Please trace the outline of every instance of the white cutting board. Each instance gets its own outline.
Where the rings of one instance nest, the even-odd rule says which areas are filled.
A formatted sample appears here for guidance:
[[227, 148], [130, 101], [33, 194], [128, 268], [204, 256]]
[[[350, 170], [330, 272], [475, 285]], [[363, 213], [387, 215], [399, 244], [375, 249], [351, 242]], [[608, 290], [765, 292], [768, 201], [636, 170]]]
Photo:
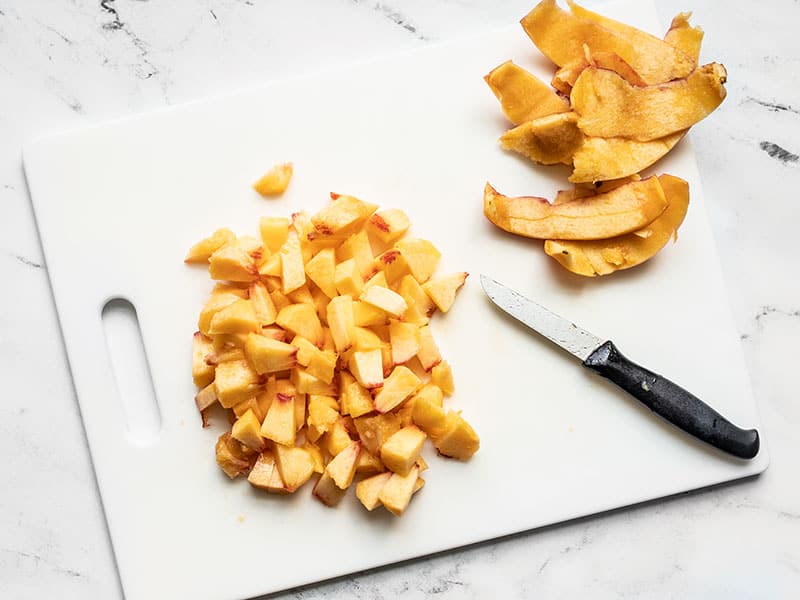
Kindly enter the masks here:
[[[602, 336], [610, 336], [627, 355], [683, 384], [739, 425], [757, 428], [760, 423], [728, 305], [690, 143], [684, 141], [657, 169], [689, 179], [693, 199], [678, 242], [645, 266], [599, 281], [568, 275], [540, 250], [542, 244], [503, 234], [482, 216], [482, 189], [487, 178], [503, 193], [549, 195], [566, 184], [567, 169], [537, 167], [501, 150], [495, 140], [508, 125], [481, 76], [508, 57], [548, 78], [548, 66], [517, 25], [490, 35], [312, 77], [268, 84], [259, 88], [40, 140], [25, 148], [25, 166], [66, 346], [126, 597], [130, 600], [159, 598], [228, 599], [249, 597], [758, 473], [769, 464], [765, 448], [751, 463], [728, 458], [666, 425], [633, 400], [495, 310], [481, 292], [478, 275], [485, 272]], [[411, 216], [415, 233], [434, 241], [444, 254], [443, 269], [467, 269], [472, 275], [451, 312], [434, 320], [434, 331], [455, 372], [458, 391], [452, 400], [481, 434], [482, 450], [467, 464], [430, 457], [427, 484], [400, 520], [381, 510], [369, 515], [352, 495], [333, 510], [312, 499], [310, 485], [291, 498], [255, 492], [244, 480], [229, 482], [215, 464], [213, 446], [220, 428], [200, 429], [190, 374], [190, 346], [198, 312], [211, 286], [205, 270], [181, 263], [188, 246], [221, 225], [257, 235], [257, 217], [321, 208], [331, 190], [353, 194], [388, 207], [401, 207]], [[106, 348], [100, 313], [108, 298], [129, 298], [137, 310], [161, 416], [161, 431], [148, 443], [130, 439]], [[275, 161], [295, 162], [295, 179], [282, 199], [264, 201], [248, 185]], [[652, 4], [631, 2], [607, 6], [607, 12], [658, 32]]]

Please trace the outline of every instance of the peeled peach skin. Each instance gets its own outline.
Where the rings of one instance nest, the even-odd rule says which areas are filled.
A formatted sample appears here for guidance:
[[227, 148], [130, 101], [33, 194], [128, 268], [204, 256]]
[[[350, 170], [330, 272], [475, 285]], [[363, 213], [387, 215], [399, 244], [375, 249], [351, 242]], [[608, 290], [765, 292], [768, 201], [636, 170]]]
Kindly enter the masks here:
[[586, 137], [581, 145], [572, 156], [573, 172], [568, 181], [575, 183], [590, 183], [611, 180], [626, 177], [639, 172], [652, 165], [669, 152], [685, 135], [686, 129], [664, 137], [645, 142], [641, 142], [619, 137], [604, 138], [594, 137]]
[[[678, 14], [672, 21], [670, 29], [665, 37], [664, 41], [678, 50], [691, 61], [692, 69], [697, 65], [697, 59], [703, 35], [702, 29], [691, 27], [688, 20], [692, 13], [688, 12]], [[607, 29], [622, 35], [634, 43], [634, 46], [643, 47], [653, 43], [654, 37], [636, 28], [593, 12], [577, 4], [571, 0], [566, 0], [572, 14], [579, 18], [590, 20]]]
[[559, 67], [580, 59], [584, 55], [583, 44], [588, 45], [592, 52], [607, 52], [617, 54], [650, 85], [687, 77], [694, 67], [693, 61], [677, 48], [657, 38], [639, 30], [626, 26], [627, 30], [623, 32], [605, 27], [594, 19], [584, 17], [595, 14], [584, 10], [584, 16], [579, 16], [574, 12], [580, 8], [573, 4], [571, 13], [560, 8], [554, 0], [543, 0], [520, 22], [535, 45]]
[[543, 117], [527, 122], [506, 132], [500, 139], [501, 146], [505, 149], [514, 151], [538, 163], [547, 165], [556, 164], [570, 164], [574, 153], [582, 145], [583, 135], [577, 126], [578, 115], [572, 111]]
[[500, 102], [503, 112], [512, 123], [516, 125], [547, 115], [569, 111], [569, 104], [567, 100], [557, 94], [543, 82], [534, 75], [509, 60], [501, 64], [486, 75], [484, 79], [494, 94]]
[[682, 12], [675, 16], [671, 23], [670, 28], [665, 36], [664, 41], [680, 50], [685, 54], [697, 65], [704, 32], [700, 27], [692, 27], [688, 21], [691, 16], [691, 12]]
[[668, 202], [667, 208], [661, 215], [642, 230], [605, 240], [582, 241], [549, 240], [544, 243], [544, 251], [570, 271], [579, 275], [588, 276], [605, 275], [641, 264], [654, 256], [672, 239], [676, 238], [678, 228], [683, 221], [688, 208], [689, 198], [689, 187], [686, 181], [670, 175], [662, 175], [658, 178]]
[[615, 53], [603, 52], [591, 52], [587, 45], [584, 49], [586, 56], [574, 62], [568, 63], [557, 70], [551, 81], [551, 85], [563, 94], [569, 96], [576, 80], [582, 71], [587, 67], [592, 66], [614, 71], [634, 86], [643, 86], [648, 85], [637, 72], [623, 59]]
[[573, 189], [558, 191], [552, 203], [555, 204], [563, 204], [578, 199], [605, 193], [622, 186], [635, 181], [639, 181], [642, 179], [637, 173], [630, 176], [617, 179], [608, 180], [589, 183], [577, 183]]
[[484, 213], [491, 222], [505, 231], [530, 238], [572, 240], [593, 240], [613, 237], [640, 229], [654, 220], [665, 210], [667, 203], [661, 184], [655, 176], [623, 185], [606, 193], [579, 199], [562, 204], [552, 204], [543, 198], [531, 197], [508, 197], [498, 193], [490, 184], [486, 184], [484, 195]]
[[584, 70], [576, 81], [571, 93], [571, 101], [574, 111], [579, 114], [578, 126], [586, 136], [607, 137], [622, 137], [643, 141], [654, 140], [688, 128], [704, 118], [720, 105], [726, 95], [724, 85], [727, 75], [723, 64], [711, 63], [697, 69], [685, 79], [644, 87], [634, 87], [613, 71], [591, 67]]

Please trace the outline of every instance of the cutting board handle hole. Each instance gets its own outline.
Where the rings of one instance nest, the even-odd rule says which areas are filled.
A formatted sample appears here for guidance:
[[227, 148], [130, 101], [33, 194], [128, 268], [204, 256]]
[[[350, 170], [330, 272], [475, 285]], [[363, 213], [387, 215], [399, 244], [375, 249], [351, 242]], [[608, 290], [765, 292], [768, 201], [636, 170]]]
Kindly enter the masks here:
[[109, 354], [117, 389], [117, 393], [125, 419], [128, 438], [137, 445], [148, 445], [155, 442], [161, 429], [161, 416], [147, 359], [136, 309], [127, 299], [113, 298], [104, 305], [102, 311], [102, 320]]

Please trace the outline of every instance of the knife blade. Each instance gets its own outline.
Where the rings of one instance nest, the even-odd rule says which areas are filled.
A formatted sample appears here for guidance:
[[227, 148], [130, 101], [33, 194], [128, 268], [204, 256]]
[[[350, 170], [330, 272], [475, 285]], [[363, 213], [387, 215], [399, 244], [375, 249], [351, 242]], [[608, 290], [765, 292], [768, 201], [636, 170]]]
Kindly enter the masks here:
[[481, 274], [481, 284], [485, 293], [493, 303], [509, 315], [578, 358], [584, 366], [620, 387], [661, 417], [692, 436], [722, 451], [742, 459], [753, 459], [758, 453], [760, 441], [758, 430], [739, 428], [697, 397], [668, 379], [637, 364], [624, 356], [610, 340], [601, 338], [589, 332], [487, 276]]

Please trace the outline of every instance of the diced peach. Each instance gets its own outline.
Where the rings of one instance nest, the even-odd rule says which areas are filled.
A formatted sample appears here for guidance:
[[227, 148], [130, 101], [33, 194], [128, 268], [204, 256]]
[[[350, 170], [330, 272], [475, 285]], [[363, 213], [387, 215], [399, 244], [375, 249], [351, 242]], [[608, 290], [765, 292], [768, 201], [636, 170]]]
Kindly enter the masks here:
[[241, 299], [241, 296], [232, 291], [213, 291], [200, 313], [198, 321], [198, 328], [201, 333], [208, 335], [210, 331], [211, 322], [214, 316], [218, 312], [225, 307]]
[[393, 474], [390, 472], [383, 472], [363, 480], [358, 483], [356, 487], [356, 496], [366, 508], [370, 511], [374, 510], [380, 503], [379, 496], [381, 491]]
[[321, 350], [309, 341], [297, 335], [292, 341], [292, 345], [298, 347], [297, 361], [300, 365], [304, 366], [310, 374], [328, 384], [333, 380], [334, 373], [336, 362], [336, 357], [335, 353]]
[[259, 416], [262, 423], [276, 395], [276, 381], [274, 376], [271, 376], [266, 385], [266, 389], [262, 392], [258, 393], [255, 397], [256, 402], [258, 406], [257, 416]]
[[409, 238], [405, 238], [400, 240], [395, 244], [395, 248], [400, 251], [408, 266], [410, 272], [418, 282], [424, 283], [430, 278], [435, 271], [441, 257], [441, 254], [431, 242], [421, 239]]
[[339, 412], [326, 401], [327, 397], [318, 395], [309, 395], [308, 404], [308, 417], [307, 422], [310, 427], [314, 427], [318, 432], [323, 433], [327, 432], [333, 424], [337, 422], [340, 417]]
[[387, 209], [373, 214], [364, 226], [368, 233], [385, 244], [391, 243], [403, 236], [410, 226], [410, 221], [406, 214], [400, 209]]
[[280, 291], [282, 288], [282, 284], [279, 271], [281, 270], [278, 267], [278, 275], [272, 276], [262, 276], [261, 280], [265, 285], [268, 292], [269, 292], [271, 296], [273, 292], [277, 290]]
[[342, 413], [351, 415], [354, 419], [374, 410], [372, 398], [368, 390], [361, 385], [351, 374], [345, 371], [340, 371], [340, 391], [342, 402]]
[[433, 439], [437, 438], [444, 432], [446, 424], [446, 418], [444, 410], [429, 399], [425, 398], [415, 397], [412, 406], [412, 419], [414, 423], [428, 434]]
[[245, 282], [216, 282], [211, 293], [212, 295], [223, 294], [231, 294], [239, 297], [245, 299], [249, 298], [249, 285]]
[[314, 306], [307, 304], [291, 304], [281, 309], [278, 314], [276, 319], [276, 323], [293, 334], [302, 336], [317, 346], [321, 346], [324, 340], [324, 335], [321, 323], [319, 319]]
[[364, 286], [364, 281], [356, 262], [352, 257], [336, 265], [334, 279], [337, 292], [341, 295], [346, 295], [356, 299], [359, 296]]
[[284, 482], [285, 488], [291, 494], [308, 481], [314, 472], [314, 461], [309, 451], [301, 447], [291, 447], [275, 444], [275, 456], [278, 469]]
[[350, 415], [350, 396], [348, 388], [351, 382], [355, 382], [355, 378], [345, 369], [343, 369], [338, 372], [339, 380], [339, 399], [340, 411], [342, 415]]
[[277, 252], [264, 259], [258, 267], [258, 272], [262, 279], [270, 277], [276, 278], [280, 281], [282, 270], [281, 255]]
[[353, 303], [353, 316], [355, 325], [365, 327], [375, 325], [381, 325], [386, 323], [388, 319], [388, 315], [383, 310], [365, 302], [358, 300]]
[[427, 371], [430, 371], [441, 362], [441, 355], [432, 334], [429, 326], [425, 326], [420, 329], [419, 333], [420, 347], [417, 355], [423, 368]]
[[353, 327], [353, 348], [358, 351], [367, 351], [381, 348], [384, 342], [382, 340], [377, 334], [368, 328], [358, 327]]
[[415, 324], [394, 320], [390, 320], [389, 329], [390, 340], [392, 355], [392, 361], [395, 365], [405, 363], [415, 356], [416, 356], [419, 350], [419, 327]]
[[377, 271], [383, 272], [388, 284], [393, 284], [404, 276], [410, 273], [408, 264], [400, 251], [393, 247], [374, 258], [373, 268]]
[[250, 300], [239, 299], [218, 311], [211, 320], [209, 334], [246, 333], [260, 330], [260, 326], [254, 309], [253, 304]]
[[314, 284], [311, 288], [312, 299], [318, 316], [322, 324], [328, 326], [327, 312], [327, 308], [330, 302], [330, 298], [315, 285]]
[[281, 476], [280, 471], [277, 466], [274, 454], [269, 451], [265, 451], [260, 456], [249, 476], [248, 480], [253, 486], [271, 493], [284, 495], [289, 493]]
[[265, 252], [263, 245], [263, 243], [253, 236], [241, 236], [236, 239], [235, 244], [245, 252], [256, 260], [262, 257]]
[[259, 423], [259, 428], [263, 417], [260, 410], [257, 399], [257, 395], [247, 399], [234, 405], [231, 409], [236, 418], [240, 418], [249, 410], [253, 411]]
[[206, 362], [211, 365], [216, 365], [223, 362], [245, 358], [244, 353], [244, 346], [250, 333], [236, 333], [232, 334], [213, 334], [214, 351], [206, 356]]
[[235, 244], [227, 244], [216, 251], [209, 257], [209, 272], [212, 279], [239, 282], [248, 282], [257, 280], [259, 277], [258, 269], [252, 256]]
[[270, 292], [270, 296], [279, 314], [281, 310], [290, 305], [291, 305], [291, 302], [286, 295], [282, 293], [281, 289], [277, 289]]
[[298, 304], [302, 303], [310, 305], [316, 309], [316, 305], [313, 297], [307, 283], [287, 294], [287, 297], [292, 304]]
[[384, 441], [401, 428], [398, 416], [392, 413], [382, 414], [383, 415], [364, 416], [354, 419], [354, 424], [360, 439], [366, 449], [371, 453], [377, 455]]
[[280, 327], [276, 325], [271, 325], [273, 326], [262, 327], [261, 331], [261, 335], [273, 339], [277, 341], [285, 342], [287, 339], [287, 335], [285, 330]]
[[282, 290], [285, 295], [305, 284], [306, 281], [303, 257], [300, 246], [300, 242], [296, 232], [290, 229], [286, 241], [280, 249], [281, 265]]
[[430, 382], [426, 384], [416, 392], [414, 398], [424, 398], [428, 400], [439, 407], [443, 407], [443, 397], [444, 395], [442, 389], [434, 383]]
[[317, 444], [324, 434], [325, 433], [313, 425], [306, 425], [305, 436], [306, 440], [313, 443]]
[[319, 251], [305, 266], [305, 270], [308, 277], [330, 298], [334, 298], [337, 294], [337, 290], [335, 281], [336, 263], [335, 250], [332, 248], [326, 248]]
[[293, 231], [297, 235], [303, 264], [308, 263], [314, 255], [320, 249], [319, 244], [315, 244], [309, 240], [309, 236], [313, 231], [313, 225], [311, 221], [311, 217], [304, 211], [299, 211], [291, 215], [290, 237]]
[[212, 254], [224, 246], [235, 242], [236, 238], [235, 234], [229, 229], [225, 228], [217, 229], [211, 236], [202, 240], [191, 247], [185, 259], [185, 263], [203, 263], [207, 262]]
[[356, 466], [356, 475], [368, 475], [384, 471], [384, 466], [379, 457], [376, 456], [367, 451], [366, 448], [362, 447]]
[[270, 480], [267, 485], [266, 488], [268, 492], [278, 494], [284, 495], [289, 493], [278, 468], [277, 467], [277, 463], [272, 471]]
[[249, 289], [249, 297], [254, 309], [259, 324], [262, 328], [273, 324], [277, 315], [277, 310], [264, 284], [261, 281], [252, 283]]
[[425, 432], [412, 424], [401, 429], [388, 438], [381, 447], [380, 455], [383, 463], [390, 470], [401, 475], [406, 475], [416, 463], [426, 438]]
[[364, 290], [360, 297], [360, 300], [380, 309], [392, 316], [396, 318], [402, 318], [407, 308], [407, 304], [404, 298], [390, 289], [375, 285]]
[[357, 441], [353, 441], [345, 448], [340, 451], [327, 465], [326, 471], [331, 477], [339, 489], [347, 489], [352, 482], [361, 448], [361, 442]]
[[250, 365], [247, 360], [237, 360], [220, 363], [216, 368], [215, 375], [215, 383], [220, 404], [225, 408], [230, 408], [242, 401], [257, 394], [260, 390], [260, 376]]
[[308, 370], [301, 367], [294, 367], [290, 373], [290, 378], [299, 393], [323, 395], [336, 395], [338, 391], [337, 387], [333, 381], [327, 383], [311, 374]]
[[365, 289], [373, 285], [377, 285], [388, 288], [390, 287], [387, 280], [386, 275], [384, 271], [377, 271], [369, 277], [369, 279], [365, 281], [364, 286]]
[[411, 370], [404, 366], [400, 365], [396, 367], [385, 381], [381, 389], [375, 397], [374, 404], [377, 411], [381, 413], [386, 413], [398, 406], [423, 384], [420, 379]]
[[401, 427], [406, 427], [414, 424], [412, 417], [413, 406], [415, 399], [414, 395], [403, 403], [394, 411], [399, 418]]
[[381, 350], [375, 349], [367, 351], [354, 351], [351, 355], [349, 361], [349, 368], [351, 373], [362, 386], [368, 389], [380, 388], [383, 384], [383, 370]]
[[285, 191], [289, 184], [293, 174], [293, 164], [290, 162], [277, 164], [271, 167], [269, 171], [253, 184], [253, 187], [260, 195], [265, 196], [279, 195]]
[[295, 427], [298, 432], [303, 428], [306, 422], [306, 412], [308, 395], [304, 393], [295, 393], [294, 403], [295, 411]]
[[445, 456], [456, 458], [460, 460], [467, 460], [479, 449], [480, 443], [479, 438], [473, 429], [461, 416], [459, 412], [451, 411], [447, 415], [444, 430], [437, 438], [434, 443], [439, 453]]
[[306, 441], [302, 447], [308, 452], [312, 460], [314, 472], [320, 474], [324, 472], [325, 466], [322, 453], [318, 446], [314, 442]]
[[294, 445], [296, 434], [296, 425], [295, 420], [296, 416], [294, 404], [294, 395], [289, 395], [278, 392], [269, 409], [261, 428], [261, 435], [279, 444], [290, 446]]
[[440, 388], [444, 395], [451, 396], [455, 390], [452, 369], [448, 362], [443, 360], [431, 370], [432, 382]]
[[352, 443], [352, 439], [345, 425], [344, 419], [341, 418], [333, 424], [320, 440], [320, 447], [326, 451], [330, 456], [335, 457]]
[[332, 396], [324, 395], [318, 395], [319, 400], [340, 413], [340, 404], [336, 397]]
[[324, 350], [315, 354], [307, 366], [307, 371], [312, 375], [327, 385], [331, 384], [334, 378], [337, 361], [337, 353], [330, 350]]
[[332, 236], [341, 237], [346, 237], [357, 231], [360, 227], [378, 207], [360, 200], [352, 196], [342, 195], [330, 203], [311, 218], [315, 233], [324, 237]]
[[406, 301], [408, 308], [403, 320], [421, 325], [426, 325], [436, 310], [436, 306], [413, 276], [409, 274], [401, 278], [400, 282], [397, 286], [397, 291]]
[[353, 302], [351, 297], [347, 295], [334, 297], [327, 306], [327, 319], [336, 350], [340, 353], [344, 352], [350, 348], [352, 344], [352, 338], [354, 323]]
[[336, 351], [335, 344], [329, 327], [324, 327], [323, 332], [324, 338], [322, 348], [324, 350], [335, 353]]
[[455, 300], [456, 293], [464, 284], [468, 275], [466, 272], [460, 272], [442, 276], [431, 279], [422, 285], [423, 290], [443, 313], [446, 313], [452, 306]]
[[419, 473], [419, 467], [415, 465], [411, 469], [406, 475], [393, 474], [388, 480], [379, 493], [379, 500], [384, 506], [388, 510], [397, 516], [402, 515], [406, 508], [414, 492]]
[[232, 437], [230, 432], [225, 432], [219, 437], [215, 447], [216, 457], [217, 463], [226, 475], [232, 479], [238, 476], [249, 472], [256, 459], [256, 455], [246, 447]]
[[192, 373], [194, 384], [198, 387], [206, 387], [214, 380], [215, 366], [206, 362], [206, 356], [213, 352], [213, 344], [211, 340], [198, 331], [193, 335], [192, 358]]
[[195, 397], [195, 402], [199, 412], [203, 413], [205, 410], [218, 401], [215, 383], [213, 381], [197, 393]]
[[259, 334], [250, 334], [245, 344], [245, 355], [257, 372], [263, 374], [283, 371], [291, 368], [297, 364], [298, 349], [294, 346]]
[[232, 437], [255, 451], [261, 451], [264, 446], [264, 440], [260, 433], [261, 425], [256, 415], [252, 409], [248, 409], [243, 415], [239, 417], [233, 425], [231, 432]]
[[366, 232], [362, 230], [355, 233], [345, 240], [336, 250], [336, 259], [340, 262], [350, 259], [354, 259], [362, 277], [366, 278], [373, 271], [373, 256], [371, 246]]
[[273, 255], [277, 253], [286, 241], [289, 229], [289, 219], [282, 217], [262, 217], [259, 224], [260, 234], [264, 245]]
[[[273, 491], [273, 471], [277, 471], [274, 455], [271, 451], [265, 451], [259, 455], [248, 476], [248, 480], [254, 487], [268, 491]], [[279, 488], [283, 488], [283, 483], [282, 481]]]
[[191, 248], [187, 262], [208, 260], [211, 277], [220, 280], [200, 314], [192, 358], [193, 377], [200, 388], [195, 400], [205, 422], [205, 412], [217, 400], [227, 412], [232, 429], [217, 442], [217, 461], [231, 478], [244, 473], [255, 487], [282, 494], [294, 492], [315, 473], [320, 474], [312, 494], [330, 507], [338, 503], [355, 476], [366, 477], [357, 487], [357, 497], [371, 511], [380, 503], [396, 515], [404, 513], [412, 495], [426, 483], [419, 475], [427, 466], [420, 453], [426, 437], [431, 437], [440, 454], [465, 460], [479, 448], [479, 438], [459, 413], [445, 413], [442, 396], [454, 393], [452, 369], [442, 358], [428, 324], [435, 310], [449, 311], [466, 273], [432, 277], [441, 255], [430, 241], [404, 237], [411, 225], [405, 213], [397, 208], [375, 212], [376, 207], [351, 196], [331, 195], [332, 202], [312, 217], [301, 210], [287, 219], [264, 217], [260, 223], [260, 239], [220, 230]]
[[316, 484], [313, 491], [313, 495], [325, 505], [331, 507], [336, 506], [344, 495], [346, 491], [339, 488], [328, 473], [324, 472]]

